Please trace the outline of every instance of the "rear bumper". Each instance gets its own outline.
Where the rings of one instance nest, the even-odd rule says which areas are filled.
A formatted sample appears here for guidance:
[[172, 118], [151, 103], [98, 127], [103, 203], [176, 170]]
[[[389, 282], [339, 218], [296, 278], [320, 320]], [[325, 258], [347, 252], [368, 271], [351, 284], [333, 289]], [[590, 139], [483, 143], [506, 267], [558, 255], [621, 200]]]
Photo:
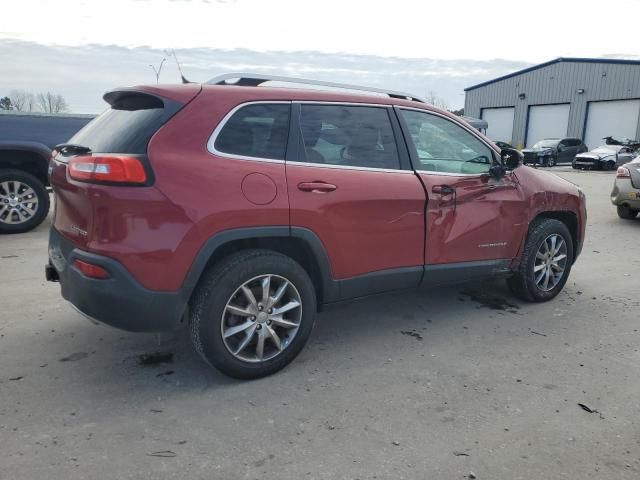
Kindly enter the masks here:
[[611, 200], [612, 204], [617, 206], [622, 205], [627, 205], [632, 208], [636, 209], [640, 209], [640, 189], [634, 188], [629, 178], [616, 178], [611, 195]]
[[[67, 300], [80, 312], [91, 319], [123, 330], [135, 332], [157, 332], [174, 330], [180, 326], [183, 315], [186, 309], [187, 301], [180, 292], [162, 292], [149, 290], [141, 286], [120, 263], [110, 258], [89, 253], [76, 248], [55, 229], [51, 227], [49, 243], [49, 263], [45, 270], [47, 280], [60, 282], [62, 296]], [[102, 267], [110, 273], [109, 279], [95, 279], [87, 277], [71, 265], [76, 258]]]

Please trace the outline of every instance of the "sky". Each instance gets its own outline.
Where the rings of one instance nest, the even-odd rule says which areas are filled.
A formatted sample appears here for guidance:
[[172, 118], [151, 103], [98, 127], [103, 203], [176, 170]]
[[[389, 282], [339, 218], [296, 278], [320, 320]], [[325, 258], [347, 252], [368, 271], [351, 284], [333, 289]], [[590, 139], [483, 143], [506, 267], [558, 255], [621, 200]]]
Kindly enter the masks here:
[[[602, 2], [565, 0], [507, 1], [500, 0], [431, 2], [426, 0], [361, 1], [333, 0], [76, 0], [4, 0], [0, 26], [0, 97], [16, 87], [35, 92], [47, 90], [64, 94], [73, 111], [92, 114], [105, 108], [100, 96], [106, 91], [118, 86], [156, 82], [150, 63], [157, 67], [164, 56], [163, 49], [174, 48], [188, 79], [198, 82], [229, 71], [255, 71], [382, 87], [426, 96], [431, 90], [444, 99], [452, 109], [464, 105], [464, 87], [561, 56], [639, 58], [638, 42], [640, 31], [623, 20], [640, 18], [640, 0], [608, 0], [605, 7]], [[160, 77], [161, 84], [180, 81], [174, 60], [167, 59]]]

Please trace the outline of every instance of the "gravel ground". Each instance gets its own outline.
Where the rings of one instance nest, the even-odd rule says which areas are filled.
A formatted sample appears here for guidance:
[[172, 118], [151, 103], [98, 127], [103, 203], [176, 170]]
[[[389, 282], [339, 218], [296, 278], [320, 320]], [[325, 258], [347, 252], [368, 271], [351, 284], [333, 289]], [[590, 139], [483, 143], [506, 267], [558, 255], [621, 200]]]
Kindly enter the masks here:
[[[640, 221], [620, 221], [608, 199], [613, 177], [611, 173], [577, 172], [558, 166], [557, 174], [581, 185], [587, 193], [589, 212], [587, 242], [563, 293], [547, 304], [524, 304], [511, 297], [501, 281], [377, 297], [332, 308], [321, 314], [308, 347], [286, 370], [269, 378], [248, 382], [233, 381], [206, 367], [191, 349], [185, 333], [162, 336], [126, 333], [90, 324], [61, 299], [58, 285], [44, 282], [48, 222], [29, 234], [0, 237], [0, 479], [150, 478], [255, 479], [466, 479], [640, 479], [639, 291]], [[173, 353], [171, 362], [141, 366], [139, 356], [158, 351]]]

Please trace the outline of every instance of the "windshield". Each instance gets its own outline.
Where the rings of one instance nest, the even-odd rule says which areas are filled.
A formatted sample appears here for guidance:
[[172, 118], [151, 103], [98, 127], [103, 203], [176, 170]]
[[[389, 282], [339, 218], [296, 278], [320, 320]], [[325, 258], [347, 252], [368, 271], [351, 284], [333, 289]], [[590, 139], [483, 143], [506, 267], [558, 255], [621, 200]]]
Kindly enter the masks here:
[[560, 140], [541, 140], [533, 145], [533, 148], [554, 148], [558, 145], [559, 141]]

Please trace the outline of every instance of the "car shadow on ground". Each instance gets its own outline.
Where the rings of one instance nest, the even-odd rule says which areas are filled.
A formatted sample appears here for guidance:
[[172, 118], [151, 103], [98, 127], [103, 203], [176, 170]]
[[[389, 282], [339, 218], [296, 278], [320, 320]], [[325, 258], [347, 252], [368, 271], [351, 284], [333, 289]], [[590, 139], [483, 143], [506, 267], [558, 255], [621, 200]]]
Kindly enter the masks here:
[[[472, 319], [474, 331], [481, 332], [495, 328], [495, 321], [513, 323], [513, 316], [521, 315], [519, 302], [509, 295], [503, 281], [494, 281], [442, 287], [434, 289], [385, 294], [327, 307], [318, 317], [316, 327], [306, 348], [285, 370], [276, 374], [286, 384], [288, 377], [299, 378], [320, 367], [325, 358], [340, 359], [347, 366], [355, 348], [369, 345], [373, 361], [379, 355], [391, 355], [383, 346], [394, 344], [392, 355], [416, 354], [411, 348], [426, 348], [442, 334], [450, 335], [452, 329], [460, 329]], [[153, 334], [134, 334], [88, 323], [78, 315], [69, 311], [74, 318], [55, 328], [57, 339], [42, 352], [45, 357], [35, 357], [32, 367], [36, 372], [63, 382], [66, 389], [74, 389], [76, 397], [91, 402], [103, 391], [135, 401], [188, 395], [212, 390], [230, 388], [244, 382], [226, 377], [207, 365], [191, 348], [187, 330], [161, 335], [159, 341]]]

